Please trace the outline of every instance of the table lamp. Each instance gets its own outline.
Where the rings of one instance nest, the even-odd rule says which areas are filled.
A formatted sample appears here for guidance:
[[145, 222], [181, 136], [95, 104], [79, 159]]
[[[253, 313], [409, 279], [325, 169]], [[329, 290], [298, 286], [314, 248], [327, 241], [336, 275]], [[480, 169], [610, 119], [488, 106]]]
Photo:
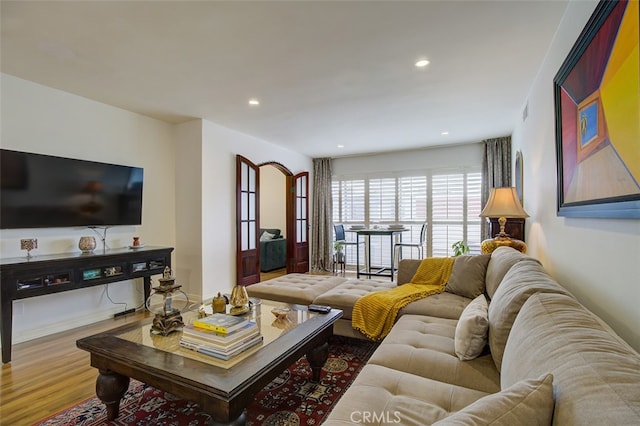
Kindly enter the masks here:
[[509, 237], [505, 232], [505, 226], [508, 218], [525, 218], [530, 216], [524, 210], [519, 201], [515, 187], [501, 187], [499, 188], [493, 188], [486, 204], [479, 217], [488, 218], [498, 218], [498, 222], [500, 226], [500, 233], [493, 238], [485, 240], [481, 243], [481, 252], [484, 254], [492, 253], [495, 249], [501, 246], [508, 246], [525, 253], [526, 251], [526, 245], [523, 241]]

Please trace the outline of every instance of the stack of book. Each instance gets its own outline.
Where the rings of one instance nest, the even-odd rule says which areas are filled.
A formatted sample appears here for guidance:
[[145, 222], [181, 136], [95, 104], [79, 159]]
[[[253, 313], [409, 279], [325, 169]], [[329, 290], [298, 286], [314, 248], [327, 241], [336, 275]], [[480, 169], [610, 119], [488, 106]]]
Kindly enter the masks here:
[[185, 348], [224, 360], [228, 360], [248, 349], [261, 343], [263, 338], [256, 323], [245, 318], [218, 313], [195, 320], [192, 325], [186, 325], [183, 329], [180, 345]]

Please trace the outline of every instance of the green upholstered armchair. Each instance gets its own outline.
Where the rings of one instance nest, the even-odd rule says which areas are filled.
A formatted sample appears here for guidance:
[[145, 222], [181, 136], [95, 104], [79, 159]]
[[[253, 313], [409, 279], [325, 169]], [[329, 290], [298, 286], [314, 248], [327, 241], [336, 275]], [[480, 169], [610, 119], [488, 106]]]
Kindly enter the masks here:
[[262, 272], [266, 272], [282, 268], [286, 266], [286, 240], [281, 234], [281, 230], [272, 228], [260, 228], [260, 269]]

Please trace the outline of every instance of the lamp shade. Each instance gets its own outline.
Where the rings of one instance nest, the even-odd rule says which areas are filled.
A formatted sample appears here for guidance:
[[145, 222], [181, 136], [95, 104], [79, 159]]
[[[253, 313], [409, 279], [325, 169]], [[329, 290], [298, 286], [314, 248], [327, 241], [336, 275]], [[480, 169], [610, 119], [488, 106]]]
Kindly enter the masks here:
[[499, 188], [493, 188], [488, 199], [487, 203], [479, 216], [493, 218], [499, 217], [510, 218], [525, 218], [529, 216], [524, 210], [519, 201], [515, 187], [501, 187]]

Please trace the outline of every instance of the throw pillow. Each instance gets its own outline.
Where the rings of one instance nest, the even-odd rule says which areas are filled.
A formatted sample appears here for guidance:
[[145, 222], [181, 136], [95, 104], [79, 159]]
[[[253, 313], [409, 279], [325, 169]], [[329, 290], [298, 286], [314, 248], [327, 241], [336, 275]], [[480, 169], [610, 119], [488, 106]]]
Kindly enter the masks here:
[[537, 379], [525, 380], [518, 382], [512, 386], [498, 393], [489, 395], [478, 400], [459, 411], [433, 424], [435, 426], [480, 424], [485, 425], [504, 426], [518, 425], [522, 426], [535, 425], [550, 425], [554, 409], [553, 388], [553, 377], [550, 373]]
[[485, 277], [488, 265], [491, 255], [486, 254], [484, 255], [465, 255], [456, 257], [451, 275], [444, 291], [473, 299], [484, 293], [485, 289]]
[[268, 241], [274, 238], [274, 234], [272, 234], [267, 231], [266, 231], [262, 233], [260, 237], [260, 241]]
[[456, 326], [454, 341], [455, 352], [459, 359], [463, 360], [470, 360], [479, 356], [486, 345], [487, 341], [489, 323], [488, 318], [488, 304], [485, 297], [482, 293], [466, 306], [462, 313]]

